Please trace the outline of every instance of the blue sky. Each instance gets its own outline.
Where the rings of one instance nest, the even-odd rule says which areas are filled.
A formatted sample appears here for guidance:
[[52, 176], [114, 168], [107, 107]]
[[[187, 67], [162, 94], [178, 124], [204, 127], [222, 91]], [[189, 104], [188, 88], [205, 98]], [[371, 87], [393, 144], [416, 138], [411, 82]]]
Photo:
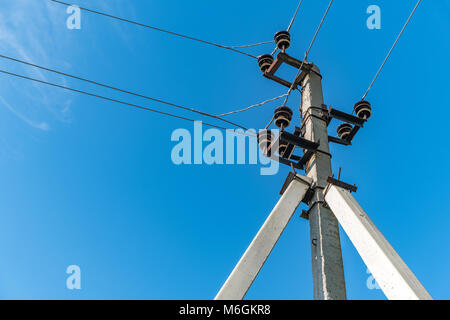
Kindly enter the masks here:
[[[193, 129], [192, 124], [34, 83], [0, 74], [0, 299], [212, 299], [279, 198], [279, 191], [289, 170], [283, 167], [275, 176], [261, 176], [258, 165], [174, 165], [171, 160], [171, 134], [177, 128]], [[450, 3], [441, 1], [424, 1], [367, 99], [373, 104], [374, 116], [356, 138], [353, 147], [332, 146], [334, 171], [342, 166], [342, 178], [359, 186], [356, 198], [435, 299], [448, 299], [450, 260], [449, 205], [448, 132], [449, 106], [448, 81], [449, 23]], [[0, 53], [169, 101], [215, 113], [223, 113], [283, 94], [287, 89], [262, 77], [254, 59], [83, 12], [81, 30], [67, 30], [65, 7], [46, 0], [3, 0], [0, 4]], [[359, 0], [335, 2], [309, 58], [322, 70], [325, 103], [349, 112], [366, 89], [416, 1]], [[270, 40], [275, 32], [287, 27], [298, 1], [209, 1], [79, 0], [77, 4], [226, 45], [238, 45]], [[296, 213], [249, 293], [248, 299], [312, 299], [309, 227]], [[341, 233], [348, 297], [352, 299], [385, 299], [381, 291], [367, 289], [367, 270], [347, 237]], [[292, 31], [291, 55], [302, 58], [329, 0], [304, 1]], [[171, 112], [178, 110], [26, 67], [1, 59], [0, 68]], [[229, 118], [256, 129], [265, 126], [278, 102]], [[80, 265], [82, 274], [82, 290], [66, 290], [67, 266]], [[369, 30], [366, 26], [368, 5], [379, 4], [382, 14], [382, 30]], [[296, 92], [289, 102], [298, 120], [299, 97]], [[272, 45], [248, 50], [255, 55], [270, 52]]]

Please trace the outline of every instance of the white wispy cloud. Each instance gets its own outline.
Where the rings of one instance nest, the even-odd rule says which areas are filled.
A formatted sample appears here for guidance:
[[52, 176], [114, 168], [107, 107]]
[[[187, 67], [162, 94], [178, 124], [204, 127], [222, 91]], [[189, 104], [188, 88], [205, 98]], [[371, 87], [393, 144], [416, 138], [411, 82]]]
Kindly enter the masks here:
[[[43, 65], [51, 66], [54, 61], [60, 60], [54, 53], [55, 44], [64, 43], [64, 19], [63, 12], [54, 6], [50, 6], [48, 1], [22, 0], [2, 1], [0, 5], [0, 54]], [[47, 88], [40, 84], [12, 78], [6, 75], [0, 75], [0, 85], [1, 105], [18, 118], [33, 128], [45, 131], [50, 129], [49, 122], [55, 121], [70, 122], [70, 102], [63, 93]], [[49, 82], [47, 73], [41, 70], [6, 60], [0, 58], [0, 65], [1, 69], [18, 73]], [[58, 79], [59, 84], [64, 84], [66, 80]], [[24, 97], [28, 98], [28, 104], [22, 101]], [[37, 119], [46, 119], [43, 122]]]
[[[0, 54], [66, 72], [89, 77], [89, 70], [77, 70], [77, 64], [82, 58], [76, 54], [87, 54], [95, 51], [100, 35], [91, 32], [83, 32], [85, 15], [82, 11], [82, 31], [76, 30], [67, 30], [66, 21], [69, 16], [66, 12], [67, 7], [45, 0], [1, 0], [0, 5]], [[54, 88], [38, 83], [12, 77], [4, 74], [0, 74], [0, 106], [9, 111], [18, 119], [34, 129], [46, 131], [51, 130], [53, 122], [70, 123], [72, 119], [71, 107], [74, 96], [66, 91]], [[81, 83], [35, 68], [0, 58], [0, 69], [51, 82], [55, 82], [61, 85], [72, 85], [76, 88], [80, 88]], [[101, 11], [114, 13], [121, 12], [127, 17], [133, 17], [135, 13], [133, 7], [129, 5], [122, 7], [123, 3], [102, 1], [94, 1], [92, 7]], [[107, 19], [94, 20], [90, 15], [92, 21], [108, 25], [123, 45], [128, 46], [127, 34], [124, 30], [124, 25], [113, 20]], [[83, 43], [73, 42], [82, 33]]]
[[26, 123], [34, 128], [39, 129], [44, 131], [48, 131], [50, 128], [49, 124], [45, 122], [37, 122], [29, 119], [25, 116], [17, 111], [15, 107], [14, 109], [5, 99], [0, 96], [0, 101], [2, 105], [8, 109], [15, 115]]

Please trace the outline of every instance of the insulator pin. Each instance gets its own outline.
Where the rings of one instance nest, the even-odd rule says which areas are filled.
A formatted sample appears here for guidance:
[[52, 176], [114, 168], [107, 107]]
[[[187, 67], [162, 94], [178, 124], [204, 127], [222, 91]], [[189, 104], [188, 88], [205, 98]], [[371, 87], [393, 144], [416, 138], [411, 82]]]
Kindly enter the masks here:
[[274, 122], [276, 126], [282, 129], [284, 129], [288, 128], [292, 119], [293, 113], [293, 112], [289, 107], [285, 106], [281, 106], [275, 110], [274, 116], [275, 120]]
[[351, 124], [345, 123], [338, 126], [337, 131], [338, 137], [343, 140], [347, 140], [347, 139], [352, 131], [353, 130], [353, 126]]
[[271, 149], [271, 145], [274, 138], [273, 133], [269, 130], [261, 130], [258, 135], [258, 141], [259, 147], [261, 150], [264, 156], [269, 157], [270, 157], [272, 153]]
[[270, 68], [274, 61], [274, 59], [272, 55], [268, 54], [265, 54], [258, 57], [258, 63], [261, 71], [264, 73]]
[[287, 31], [280, 31], [275, 34], [274, 38], [278, 49], [284, 52], [286, 50], [290, 47], [291, 43], [290, 40], [290, 33]]
[[362, 100], [355, 104], [354, 109], [355, 112], [358, 118], [368, 120], [372, 115], [372, 110], [371, 105], [369, 102]]

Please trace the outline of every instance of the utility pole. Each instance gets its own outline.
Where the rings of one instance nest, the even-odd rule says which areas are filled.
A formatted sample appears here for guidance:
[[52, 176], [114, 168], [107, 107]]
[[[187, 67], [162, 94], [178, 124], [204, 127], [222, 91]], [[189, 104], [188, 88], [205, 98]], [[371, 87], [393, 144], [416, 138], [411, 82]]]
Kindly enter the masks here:
[[[267, 133], [258, 137], [261, 150], [266, 150], [269, 142], [272, 152], [267, 155], [292, 169], [281, 190], [281, 198], [217, 295], [215, 300], [242, 300], [266, 261], [299, 204], [303, 201], [309, 205], [309, 211], [301, 216], [309, 219], [310, 225], [314, 299], [319, 300], [347, 300], [339, 231], [339, 222], [362, 258], [389, 299], [412, 300], [430, 300], [431, 296], [362, 209], [351, 193], [357, 191], [357, 187], [333, 178], [331, 166], [330, 142], [348, 146], [372, 114], [370, 103], [364, 100], [356, 103], [354, 109], [356, 116], [324, 106], [320, 71], [317, 67], [305, 61], [301, 62], [281, 52], [268, 69], [264, 70], [265, 76], [288, 87], [293, 88], [292, 84], [274, 75], [283, 62], [302, 70], [296, 79], [294, 84], [302, 86], [301, 108], [302, 120], [301, 128], [296, 127], [293, 134], [283, 129], [275, 141], [269, 141]], [[285, 105], [275, 110], [274, 122], [277, 127], [287, 128], [292, 118], [293, 112]], [[343, 122], [337, 129], [338, 137], [328, 137], [327, 127], [333, 118]], [[264, 67], [269, 58], [267, 55], [260, 57], [259, 63]], [[295, 169], [305, 170], [307, 177], [297, 174]], [[303, 150], [303, 157], [293, 153], [296, 148]]]
[[320, 146], [306, 166], [306, 173], [315, 183], [314, 195], [310, 203], [309, 218], [310, 226], [313, 280], [314, 290], [314, 300], [346, 300], [345, 280], [338, 222], [331, 210], [325, 204], [323, 191], [328, 184], [327, 180], [332, 174], [331, 161], [326, 120], [323, 118], [321, 108], [323, 104], [323, 96], [320, 71], [315, 65], [311, 70], [305, 77], [302, 84], [302, 98], [301, 111], [304, 121], [305, 138], [314, 142], [320, 142]]
[[[282, 106], [274, 110], [274, 115], [268, 126], [258, 134], [258, 143], [265, 156], [288, 166], [292, 169], [283, 186], [280, 200], [217, 295], [216, 300], [242, 300], [260, 271], [300, 202], [309, 204], [309, 211], [301, 215], [310, 222], [311, 249], [314, 296], [315, 300], [347, 300], [339, 230], [340, 223], [369, 269], [389, 299], [412, 300], [428, 300], [432, 297], [370, 219], [351, 193], [357, 192], [357, 187], [333, 178], [329, 142], [346, 146], [350, 146], [356, 135], [372, 115], [372, 106], [365, 98], [391, 53], [421, 0], [419, 0], [413, 12], [363, 98], [354, 105], [354, 115], [324, 105], [320, 69], [306, 60], [312, 46], [333, 2], [331, 0], [311, 43], [302, 61], [289, 56], [286, 51], [291, 45], [289, 30], [277, 32], [274, 38], [278, 48], [271, 54], [264, 54], [258, 57], [258, 63], [263, 76], [290, 89]], [[294, 113], [286, 104], [291, 93], [299, 85], [302, 90], [300, 111], [302, 124], [291, 133], [287, 131]], [[293, 82], [281, 78], [277, 72], [283, 64], [293, 67], [299, 71]], [[343, 122], [337, 128], [337, 136], [329, 136], [327, 128], [333, 119]], [[269, 128], [272, 123], [281, 130], [277, 137], [273, 137]], [[297, 174], [297, 170], [305, 170], [307, 177]], [[277, 50], [281, 51], [274, 60], [274, 55]], [[303, 154], [296, 154], [295, 150], [302, 150]]]

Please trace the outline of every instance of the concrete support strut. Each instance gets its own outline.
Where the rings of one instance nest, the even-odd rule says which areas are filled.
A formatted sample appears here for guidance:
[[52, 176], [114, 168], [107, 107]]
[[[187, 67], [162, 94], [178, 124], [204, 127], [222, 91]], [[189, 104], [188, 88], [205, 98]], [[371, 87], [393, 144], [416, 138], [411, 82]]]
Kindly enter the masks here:
[[384, 237], [354, 198], [350, 192], [342, 188], [336, 186], [330, 185], [326, 192], [325, 199], [339, 221], [344, 230], [354, 245], [364, 262], [375, 278], [388, 299], [393, 300], [432, 300], [431, 296], [401, 258]]
[[301, 112], [304, 120], [305, 138], [311, 141], [320, 142], [319, 151], [315, 154], [307, 165], [306, 170], [308, 177], [312, 178], [316, 185], [315, 194], [310, 204], [309, 218], [310, 224], [313, 281], [314, 289], [314, 300], [346, 300], [345, 280], [343, 266], [338, 222], [332, 212], [324, 205], [323, 190], [327, 184], [326, 179], [332, 175], [331, 162], [327, 129], [327, 122], [321, 118], [321, 107], [323, 103], [323, 96], [320, 71], [315, 65], [311, 72], [307, 74], [302, 83], [302, 101]]
[[215, 300], [242, 300], [257, 276], [274, 247], [297, 208], [302, 201], [306, 193], [310, 188], [312, 180], [306, 177], [298, 176], [290, 184], [248, 248], [215, 298]]

